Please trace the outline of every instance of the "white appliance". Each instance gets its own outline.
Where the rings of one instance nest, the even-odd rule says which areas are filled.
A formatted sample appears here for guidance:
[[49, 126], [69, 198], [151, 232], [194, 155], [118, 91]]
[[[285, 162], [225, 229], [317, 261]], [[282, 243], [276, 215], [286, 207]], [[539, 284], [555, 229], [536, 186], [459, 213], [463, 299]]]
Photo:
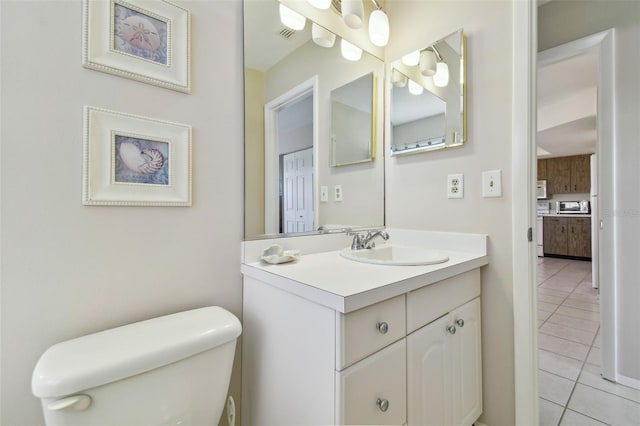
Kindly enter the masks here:
[[542, 202], [538, 201], [537, 206], [537, 256], [541, 257], [544, 256], [543, 235], [544, 237], [543, 226], [543, 219], [544, 215], [550, 214], [550, 203], [545, 201], [546, 202]]
[[599, 288], [599, 223], [598, 186], [598, 178], [597, 155], [593, 154], [590, 158], [590, 176], [591, 180], [590, 199], [591, 221], [592, 270], [592, 284], [593, 288]]
[[536, 184], [536, 195], [537, 199], [546, 199], [548, 198], [547, 189], [547, 181], [545, 180], [538, 180]]

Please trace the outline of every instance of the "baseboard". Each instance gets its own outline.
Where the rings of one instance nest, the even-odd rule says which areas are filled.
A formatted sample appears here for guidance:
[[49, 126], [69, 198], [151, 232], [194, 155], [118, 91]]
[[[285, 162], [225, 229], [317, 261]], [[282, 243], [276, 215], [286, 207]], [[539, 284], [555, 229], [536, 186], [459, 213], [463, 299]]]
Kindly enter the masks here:
[[616, 379], [617, 383], [630, 387], [635, 389], [640, 390], [640, 380], [631, 378], [621, 375], [617, 374], [619, 375], [616, 375]]

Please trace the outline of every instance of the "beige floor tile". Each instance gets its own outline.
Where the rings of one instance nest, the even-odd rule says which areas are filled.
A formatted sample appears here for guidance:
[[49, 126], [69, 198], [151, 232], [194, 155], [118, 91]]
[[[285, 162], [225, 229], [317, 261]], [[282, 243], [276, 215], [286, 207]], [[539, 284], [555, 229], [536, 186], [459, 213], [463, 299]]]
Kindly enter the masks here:
[[606, 424], [571, 410], [566, 410], [563, 415], [560, 425], [561, 426], [607, 426]]
[[570, 327], [564, 325], [547, 322], [541, 327], [540, 332], [543, 333], [548, 334], [571, 341], [584, 344], [590, 346], [594, 339], [596, 331], [590, 331], [582, 330]]
[[601, 376], [601, 369], [597, 366], [589, 364], [585, 364], [579, 377], [578, 382], [630, 400], [640, 403], [640, 390], [635, 389], [605, 380]]
[[572, 410], [605, 423], [618, 426], [637, 426], [640, 418], [640, 404], [630, 400], [578, 383], [570, 399], [568, 407]]
[[539, 369], [571, 380], [576, 381], [581, 372], [582, 362], [575, 359], [571, 358], [551, 352], [538, 349], [538, 359]]
[[558, 304], [554, 304], [541, 301], [538, 301], [537, 305], [538, 310], [541, 310], [549, 312], [554, 312], [559, 306]]
[[593, 365], [600, 367], [602, 358], [601, 355], [601, 350], [600, 348], [592, 347], [587, 357], [586, 362]]
[[546, 294], [560, 297], [565, 298], [572, 294], [573, 293], [571, 293], [567, 291], [563, 291], [546, 288], [540, 287], [539, 286], [537, 290], [539, 295], [542, 294]]
[[572, 317], [560, 314], [554, 313], [549, 317], [544, 319], [552, 323], [559, 324], [583, 330], [595, 332], [599, 329], [599, 323], [597, 322], [579, 318]]
[[542, 302], [551, 303], [556, 305], [560, 305], [561, 304], [565, 301], [565, 297], [556, 296], [552, 295], [544, 294], [538, 294], [537, 297], [538, 302]]
[[539, 369], [538, 374], [538, 383], [539, 397], [563, 406], [566, 406], [574, 386], [574, 381], [547, 372]]
[[558, 425], [564, 409], [563, 407], [550, 401], [544, 400], [546, 399], [539, 398], [539, 426], [556, 426]]
[[597, 312], [588, 311], [565, 306], [561, 306], [557, 309], [556, 313], [572, 317], [584, 319], [596, 322], [599, 322], [600, 318], [600, 314]]
[[586, 310], [599, 313], [600, 309], [599, 304], [589, 303], [568, 298], [561, 304], [564, 306], [572, 307], [574, 308]]
[[594, 347], [601, 348], [601, 336], [600, 329], [599, 329], [596, 335], [593, 345]]
[[585, 360], [589, 350], [589, 346], [573, 342], [547, 334], [539, 333], [538, 338], [538, 348], [581, 361]]
[[549, 317], [553, 315], [553, 312], [544, 310], [538, 309], [538, 319], [541, 320], [546, 321]]
[[573, 283], [569, 283], [563, 280], [559, 280], [553, 277], [540, 284], [540, 287], [556, 290], [572, 292], [576, 289], [577, 285]]
[[567, 297], [571, 300], [575, 300], [577, 301], [590, 303], [599, 304], [599, 295], [586, 294], [582, 293], [572, 293]]
[[598, 294], [598, 290], [593, 288], [591, 282], [589, 281], [584, 281], [578, 285], [575, 289], [574, 291], [575, 293], [584, 294], [596, 295]]

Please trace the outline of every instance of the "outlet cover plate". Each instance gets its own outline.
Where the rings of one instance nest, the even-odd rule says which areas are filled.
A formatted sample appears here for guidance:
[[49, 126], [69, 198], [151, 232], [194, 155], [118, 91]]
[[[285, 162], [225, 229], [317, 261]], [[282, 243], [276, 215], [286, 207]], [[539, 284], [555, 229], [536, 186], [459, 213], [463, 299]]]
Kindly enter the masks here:
[[451, 199], [459, 199], [464, 198], [464, 183], [463, 174], [452, 174], [447, 176], [447, 197]]
[[337, 202], [342, 202], [343, 200], [343, 195], [342, 186], [340, 185], [335, 185], [334, 188], [334, 201]]
[[320, 201], [323, 202], [328, 202], [328, 186], [320, 186]]

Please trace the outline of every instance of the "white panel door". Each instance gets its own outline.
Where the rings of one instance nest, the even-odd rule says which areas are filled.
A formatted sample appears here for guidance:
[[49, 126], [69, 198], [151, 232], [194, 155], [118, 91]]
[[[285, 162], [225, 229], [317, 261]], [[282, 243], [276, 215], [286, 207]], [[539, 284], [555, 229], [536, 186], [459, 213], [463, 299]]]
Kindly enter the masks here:
[[283, 179], [284, 183], [283, 192], [283, 207], [284, 233], [314, 231], [314, 211], [313, 180], [313, 148], [289, 154], [283, 155]]
[[454, 406], [453, 419], [453, 425], [472, 425], [482, 412], [482, 376], [480, 298], [476, 298], [450, 313], [450, 319], [456, 328], [456, 334], [452, 336], [453, 376], [453, 401]]
[[447, 315], [425, 326], [411, 334], [407, 338], [407, 425], [441, 426], [452, 425], [452, 382], [451, 373], [452, 369], [451, 336], [447, 329], [449, 325], [449, 316]]

